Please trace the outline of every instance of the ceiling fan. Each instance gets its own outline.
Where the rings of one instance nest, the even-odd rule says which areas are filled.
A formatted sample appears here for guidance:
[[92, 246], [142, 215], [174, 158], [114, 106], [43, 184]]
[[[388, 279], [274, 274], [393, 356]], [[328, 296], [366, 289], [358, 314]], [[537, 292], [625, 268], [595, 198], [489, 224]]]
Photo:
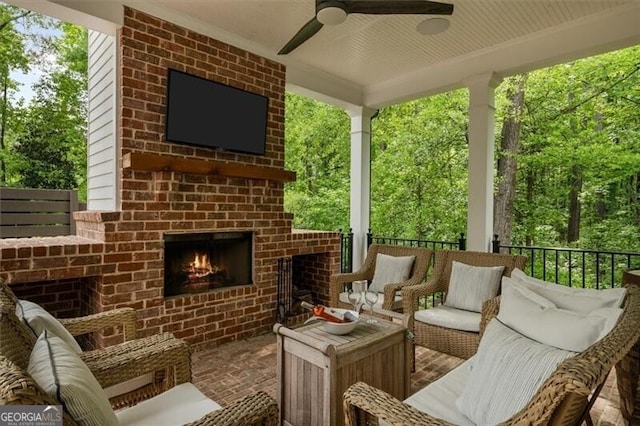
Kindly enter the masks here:
[[450, 4], [423, 0], [370, 0], [366, 1], [354, 0], [316, 0], [316, 15], [299, 30], [293, 37], [277, 54], [284, 55], [289, 53], [298, 47], [314, 35], [325, 25], [336, 25], [344, 22], [348, 14], [375, 14], [379, 15], [396, 14], [452, 15], [454, 6]]

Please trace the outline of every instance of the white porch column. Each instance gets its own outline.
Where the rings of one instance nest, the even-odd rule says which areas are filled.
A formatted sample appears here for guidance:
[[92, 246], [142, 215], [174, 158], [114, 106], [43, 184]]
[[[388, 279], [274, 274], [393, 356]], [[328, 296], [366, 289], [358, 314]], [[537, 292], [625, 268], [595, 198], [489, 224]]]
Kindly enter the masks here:
[[366, 252], [366, 234], [368, 230], [370, 221], [370, 178], [371, 174], [370, 161], [371, 135], [371, 118], [377, 111], [360, 106], [348, 109], [347, 112], [351, 118], [350, 197], [350, 226], [354, 234], [353, 251], [353, 271], [359, 270], [363, 262]]
[[495, 104], [494, 90], [502, 81], [493, 74], [488, 74], [464, 81], [469, 89], [470, 98], [469, 103], [469, 149], [468, 172], [468, 206], [467, 229], [467, 250], [480, 251], [486, 252], [490, 250], [490, 244], [493, 232], [493, 200], [494, 178], [494, 122]]

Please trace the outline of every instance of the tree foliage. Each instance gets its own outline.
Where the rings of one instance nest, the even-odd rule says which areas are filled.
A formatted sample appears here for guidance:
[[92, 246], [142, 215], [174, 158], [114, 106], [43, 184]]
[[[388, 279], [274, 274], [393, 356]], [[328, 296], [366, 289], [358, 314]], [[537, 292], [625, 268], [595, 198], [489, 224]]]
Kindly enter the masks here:
[[379, 235], [425, 239], [451, 239], [466, 228], [466, 202], [467, 182], [465, 178], [468, 156], [466, 107], [468, 100], [467, 90], [461, 90], [384, 108], [374, 122], [372, 128], [372, 182], [371, 186], [372, 200], [371, 227]]
[[[496, 92], [496, 194], [505, 191], [512, 198], [498, 209], [501, 233], [510, 233], [502, 243], [547, 246], [574, 246], [604, 250], [640, 250], [640, 134], [640, 48], [639, 46], [507, 78]], [[467, 206], [467, 127], [468, 95], [466, 90], [459, 90], [381, 109], [372, 124], [371, 226], [376, 235], [454, 241], [466, 228]], [[286, 166], [298, 172], [298, 182], [287, 188], [285, 199], [287, 209], [295, 214], [295, 224], [318, 229], [347, 228], [349, 203], [349, 125], [345, 114], [326, 105], [289, 94], [287, 98]], [[509, 135], [516, 137], [511, 145], [505, 143]], [[515, 98], [521, 105], [514, 111]]]
[[[37, 188], [78, 189], [81, 200], [86, 198], [87, 67], [87, 32], [84, 28], [54, 20], [10, 6], [0, 6], [0, 16], [7, 24], [0, 28], [0, 52], [3, 56], [5, 74], [2, 75], [7, 89], [2, 100], [6, 108], [1, 108], [4, 137], [4, 143], [0, 148], [0, 158], [4, 167], [0, 185]], [[19, 82], [12, 78], [11, 71], [36, 72], [42, 76], [32, 85], [33, 97], [26, 103], [19, 96]]]
[[286, 169], [297, 171], [297, 180], [285, 188], [285, 209], [294, 213], [294, 226], [298, 228], [326, 230], [348, 229], [349, 222], [350, 122], [348, 115], [342, 110], [295, 94], [287, 93], [285, 125], [286, 133]]

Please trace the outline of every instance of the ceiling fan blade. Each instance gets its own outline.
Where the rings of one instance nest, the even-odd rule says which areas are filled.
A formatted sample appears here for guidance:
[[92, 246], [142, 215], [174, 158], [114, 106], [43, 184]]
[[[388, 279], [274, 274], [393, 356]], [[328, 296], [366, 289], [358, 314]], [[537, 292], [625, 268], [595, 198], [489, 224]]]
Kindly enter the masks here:
[[370, 0], [366, 1], [352, 0], [344, 0], [348, 13], [371, 14], [419, 14], [442, 15], [452, 15], [454, 7], [452, 4], [428, 1], [414, 0]]
[[316, 17], [314, 17], [303, 26], [292, 38], [278, 53], [278, 55], [284, 55], [289, 53], [295, 49], [306, 41], [318, 32], [324, 25], [318, 21]]

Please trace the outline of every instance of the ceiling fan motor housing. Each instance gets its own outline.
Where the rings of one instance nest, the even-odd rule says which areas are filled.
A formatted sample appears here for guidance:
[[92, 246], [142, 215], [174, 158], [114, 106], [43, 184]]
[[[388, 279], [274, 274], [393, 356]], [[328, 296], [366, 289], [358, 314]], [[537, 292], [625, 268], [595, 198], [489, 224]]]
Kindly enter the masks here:
[[337, 25], [343, 23], [346, 19], [348, 12], [347, 7], [344, 3], [340, 1], [329, 0], [323, 1], [321, 0], [316, 2], [316, 17], [319, 22], [325, 25]]

